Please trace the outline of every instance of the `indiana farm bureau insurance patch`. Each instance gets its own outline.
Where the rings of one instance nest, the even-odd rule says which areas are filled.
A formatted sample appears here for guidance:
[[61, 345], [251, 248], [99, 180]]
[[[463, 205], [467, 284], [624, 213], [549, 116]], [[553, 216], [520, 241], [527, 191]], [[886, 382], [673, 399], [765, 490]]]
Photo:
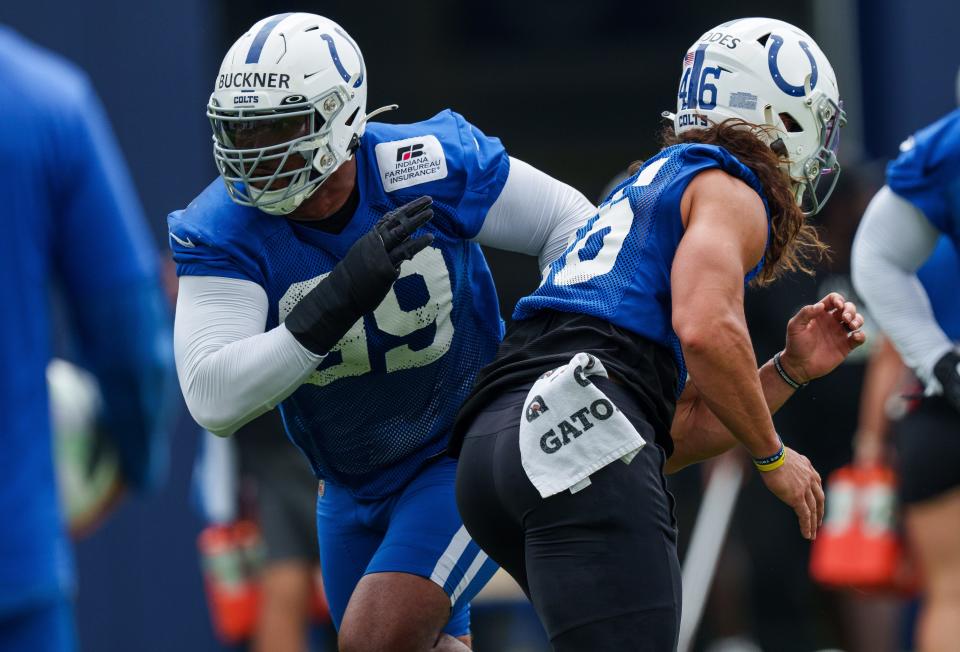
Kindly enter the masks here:
[[375, 151], [384, 189], [389, 192], [436, 180], [445, 178], [448, 172], [444, 152], [438, 139], [431, 134], [400, 140], [376, 144]]

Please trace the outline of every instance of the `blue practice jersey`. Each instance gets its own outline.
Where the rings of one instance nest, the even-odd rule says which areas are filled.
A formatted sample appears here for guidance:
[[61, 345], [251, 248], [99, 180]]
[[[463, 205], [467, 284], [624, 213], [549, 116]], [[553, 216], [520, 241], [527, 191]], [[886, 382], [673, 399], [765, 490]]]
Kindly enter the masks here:
[[[682, 144], [666, 148], [645, 163], [637, 173], [620, 184], [600, 206], [598, 213], [579, 229], [562, 256], [553, 263], [539, 288], [518, 302], [514, 315], [515, 320], [526, 319], [545, 309], [590, 315], [603, 319], [673, 350], [679, 373], [678, 395], [683, 389], [686, 373], [679, 341], [672, 327], [670, 272], [675, 254], [684, 230], [680, 207], [682, 196], [690, 181], [699, 173], [711, 169], [721, 169], [747, 183], [763, 198], [769, 221], [769, 211], [759, 181], [751, 171], [722, 147], [698, 144]], [[747, 282], [761, 270], [762, 262], [745, 277]]]
[[956, 246], [960, 248], [960, 108], [938, 121], [914, 134], [902, 144], [900, 156], [889, 164], [887, 170], [887, 185], [896, 193], [917, 206], [936, 228], [951, 238]]
[[62, 291], [73, 332], [77, 361], [97, 374], [105, 404], [105, 424], [115, 440], [126, 482], [138, 487], [156, 480], [160, 433], [155, 429], [165, 384], [171, 381], [172, 362], [169, 322], [157, 275], [158, 256], [146, 230], [143, 215], [100, 104], [85, 76], [72, 65], [33, 45], [9, 29], [0, 27], [0, 188], [2, 198], [0, 252], [0, 301], [7, 309], [0, 326], [0, 562], [0, 613], [62, 596], [72, 588], [72, 564], [57, 497], [52, 459], [50, 412], [45, 371], [52, 351], [49, 291], [54, 284]]
[[960, 253], [949, 238], [941, 237], [930, 257], [917, 272], [918, 277], [928, 295], [936, 320], [947, 336], [955, 342], [960, 343]]
[[426, 121], [408, 125], [369, 124], [356, 152], [359, 204], [349, 224], [337, 235], [232, 203], [219, 178], [186, 208], [169, 216], [171, 243], [179, 275], [209, 275], [251, 280], [264, 288], [269, 299], [268, 329], [278, 325], [302, 297], [330, 271], [360, 236], [368, 231], [383, 214], [423, 194], [433, 197], [434, 218], [421, 231], [434, 234], [434, 243], [402, 266], [400, 276], [381, 305], [361, 320], [334, 347], [310, 378], [279, 405], [289, 436], [308, 457], [317, 476], [347, 489], [357, 498], [388, 496], [404, 486], [429, 458], [444, 451], [454, 417], [480, 369], [492, 359], [503, 331], [491, 275], [478, 245], [469, 240], [478, 234], [487, 212], [501, 192], [509, 170], [509, 159], [498, 139], [488, 137], [449, 109]]

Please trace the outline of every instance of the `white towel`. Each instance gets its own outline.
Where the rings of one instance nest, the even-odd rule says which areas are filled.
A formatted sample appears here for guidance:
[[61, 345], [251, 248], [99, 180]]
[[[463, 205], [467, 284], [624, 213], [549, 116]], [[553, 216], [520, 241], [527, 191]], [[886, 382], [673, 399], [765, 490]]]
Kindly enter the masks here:
[[521, 464], [530, 480], [544, 498], [568, 490], [574, 493], [590, 485], [589, 476], [619, 458], [628, 464], [646, 442], [620, 410], [588, 378], [592, 375], [608, 377], [602, 363], [593, 356], [582, 352], [575, 355], [568, 364], [546, 373], [538, 379], [528, 393], [520, 425]]

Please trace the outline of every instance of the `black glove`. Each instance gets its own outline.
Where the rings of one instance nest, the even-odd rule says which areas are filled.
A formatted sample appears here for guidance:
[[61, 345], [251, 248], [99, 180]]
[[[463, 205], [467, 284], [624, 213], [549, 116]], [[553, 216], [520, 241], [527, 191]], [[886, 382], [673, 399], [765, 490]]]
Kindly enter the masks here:
[[327, 353], [363, 315], [375, 309], [382, 301], [399, 275], [400, 264], [416, 255], [433, 241], [433, 235], [427, 234], [411, 240], [410, 235], [433, 217], [431, 197], [423, 196], [384, 215], [369, 232], [358, 239], [331, 272], [294, 307], [284, 321], [287, 328], [304, 347], [317, 354]]
[[934, 375], [942, 385], [944, 398], [960, 412], [960, 354], [955, 350], [951, 350], [938, 360], [934, 367]]

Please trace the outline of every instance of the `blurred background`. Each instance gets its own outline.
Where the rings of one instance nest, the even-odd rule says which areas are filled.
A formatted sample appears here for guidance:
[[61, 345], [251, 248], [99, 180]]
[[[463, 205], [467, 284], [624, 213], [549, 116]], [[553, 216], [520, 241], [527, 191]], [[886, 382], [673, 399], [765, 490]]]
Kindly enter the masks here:
[[[849, 249], [862, 208], [882, 182], [882, 167], [908, 134], [956, 107], [960, 3], [949, 0], [827, 0], [643, 3], [606, 0], [395, 2], [223, 0], [95, 1], [33, 0], [0, 5], [0, 22], [84, 67], [105, 105], [144, 206], [159, 255], [166, 255], [166, 214], [185, 205], [215, 176], [205, 105], [223, 52], [252, 22], [272, 13], [301, 10], [323, 14], [342, 24], [362, 47], [370, 77], [369, 109], [396, 102], [401, 109], [384, 117], [389, 121], [416, 122], [450, 106], [488, 134], [500, 137], [511, 155], [527, 161], [595, 198], [631, 162], [656, 152], [661, 110], [673, 110], [682, 58], [689, 44], [712, 26], [738, 16], [766, 15], [793, 23], [811, 33], [836, 67], [848, 119], [840, 154], [844, 170], [838, 191], [820, 220], [835, 255], [815, 279], [795, 278], [748, 297], [748, 311], [761, 361], [781, 348], [785, 321], [800, 306], [836, 289], [850, 294]], [[181, 405], [172, 437], [170, 473], [162, 489], [148, 498], [128, 499], [96, 532], [76, 545], [79, 570], [78, 621], [83, 650], [221, 650], [211, 627], [196, 540], [207, 523], [191, 505], [190, 478], [202, 436]], [[695, 649], [730, 650], [908, 649], [910, 600], [864, 597], [854, 599], [815, 588], [807, 573], [808, 544], [800, 538], [792, 515], [752, 480], [742, 490]], [[808, 455], [824, 476], [850, 459], [865, 350], [828, 379], [814, 383], [788, 405], [776, 419], [784, 440]], [[507, 590], [475, 605], [476, 650], [545, 650], [535, 619]], [[489, 257], [506, 317], [519, 297], [537, 285], [536, 262], [521, 256], [491, 251]], [[685, 549], [703, 486], [704, 469], [691, 469], [673, 478]], [[883, 643], [862, 642], [882, 622], [888, 625]]]

